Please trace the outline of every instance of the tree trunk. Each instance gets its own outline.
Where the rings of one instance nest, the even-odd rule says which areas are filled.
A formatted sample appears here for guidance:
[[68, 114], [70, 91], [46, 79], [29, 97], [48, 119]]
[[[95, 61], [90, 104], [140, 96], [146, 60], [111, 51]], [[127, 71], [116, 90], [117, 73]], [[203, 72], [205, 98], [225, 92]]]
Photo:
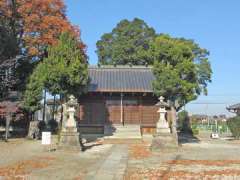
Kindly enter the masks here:
[[61, 115], [59, 124], [58, 125], [58, 144], [60, 141], [61, 132], [62, 128], [63, 116], [63, 103], [64, 99], [63, 101], [63, 95], [62, 94], [58, 95], [60, 96], [61, 112]]
[[171, 106], [171, 111], [172, 119], [171, 117], [172, 121], [172, 125], [171, 130], [172, 128], [172, 133], [175, 137], [177, 141], [178, 139], [177, 129], [176, 116], [176, 110], [174, 106]]
[[5, 132], [5, 141], [7, 142], [8, 141], [9, 133], [9, 127], [11, 119], [11, 114], [9, 113], [7, 113], [6, 118]]
[[34, 119], [34, 113], [32, 111], [30, 114], [30, 121], [33, 121]]
[[64, 110], [63, 105], [64, 104], [65, 100], [63, 95], [60, 95], [61, 109], [61, 116], [60, 123], [60, 127], [62, 127], [63, 118], [64, 114], [63, 116], [63, 108]]
[[56, 95], [54, 95], [53, 109], [52, 115], [52, 119], [55, 120], [55, 114], [56, 100]]
[[42, 119], [43, 117], [43, 122], [45, 122], [45, 116], [46, 102], [46, 89], [44, 89], [44, 97], [43, 101], [44, 99], [43, 104], [43, 116]]

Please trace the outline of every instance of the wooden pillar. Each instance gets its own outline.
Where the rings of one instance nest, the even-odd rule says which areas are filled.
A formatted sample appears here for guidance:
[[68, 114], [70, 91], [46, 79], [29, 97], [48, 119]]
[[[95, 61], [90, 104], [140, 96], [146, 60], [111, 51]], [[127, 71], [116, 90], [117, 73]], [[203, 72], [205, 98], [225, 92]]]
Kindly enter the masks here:
[[120, 97], [121, 95], [120, 105], [121, 113], [121, 117], [120, 122], [124, 125], [123, 111], [123, 95], [121, 92]]
[[142, 96], [140, 96], [139, 101], [139, 113], [140, 123], [140, 127], [142, 125], [143, 113], [142, 114], [143, 110], [142, 101]]
[[140, 94], [139, 101], [139, 106], [138, 110], [139, 112], [139, 119], [140, 123], [139, 121], [140, 125], [140, 129], [141, 135], [143, 134], [142, 129], [142, 121], [143, 117], [142, 119], [143, 115], [142, 111], [143, 113], [142, 101], [142, 97]]

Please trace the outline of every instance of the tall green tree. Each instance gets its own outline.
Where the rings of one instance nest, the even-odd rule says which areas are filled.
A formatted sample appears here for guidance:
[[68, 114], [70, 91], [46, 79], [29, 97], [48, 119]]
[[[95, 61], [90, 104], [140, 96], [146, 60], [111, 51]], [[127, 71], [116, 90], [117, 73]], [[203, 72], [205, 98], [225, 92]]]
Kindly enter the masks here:
[[59, 43], [55, 46], [50, 47], [48, 51], [48, 58], [44, 59], [44, 63], [46, 64], [48, 70], [47, 77], [45, 82], [45, 86], [50, 93], [55, 94], [59, 94], [68, 95], [72, 94], [78, 96], [83, 93], [88, 82], [87, 58], [85, 54], [79, 46], [79, 42], [73, 36], [68, 33], [64, 33], [60, 36]]
[[24, 100], [23, 104], [25, 109], [30, 112], [32, 113], [41, 108], [41, 106], [40, 101], [41, 103], [44, 87], [44, 82], [46, 81], [47, 73], [48, 70], [45, 65], [44, 62], [40, 62], [37, 66], [34, 71], [31, 75], [29, 79], [29, 83], [27, 85], [26, 90], [24, 94]]
[[97, 52], [100, 64], [112, 64], [123, 65], [127, 64], [138, 65], [145, 65], [146, 63], [150, 64], [154, 63], [147, 57], [147, 52], [150, 46], [149, 45], [150, 42], [153, 41], [156, 35], [155, 30], [147, 25], [143, 20], [136, 18], [133, 21], [129, 21], [125, 19], [120, 21], [117, 25], [112, 31], [113, 32], [103, 34], [101, 38], [97, 43]]
[[157, 96], [163, 96], [169, 100], [173, 102], [178, 100], [179, 104], [179, 109], [185, 104], [190, 101], [194, 100], [202, 93], [206, 95], [207, 93], [207, 85], [211, 82], [211, 78], [212, 72], [210, 63], [208, 59], [209, 53], [206, 49], [202, 48], [197, 44], [193, 41], [182, 38], [173, 38], [168, 35], [160, 34], [151, 44], [149, 55], [154, 62], [153, 68], [153, 72], [156, 78], [153, 84], [154, 91]]
[[65, 96], [72, 94], [78, 97], [82, 93], [83, 93], [88, 82], [87, 60], [86, 56], [79, 45], [79, 41], [70, 34], [68, 33], [63, 33], [60, 37], [59, 42], [54, 46], [50, 46], [48, 49], [48, 57], [46, 58], [40, 63], [37, 66], [30, 78], [30, 80], [25, 93], [24, 100], [24, 104], [27, 109], [31, 110], [35, 110], [39, 108], [39, 103], [42, 98], [42, 93], [45, 88], [49, 93], [54, 95], [59, 94]]

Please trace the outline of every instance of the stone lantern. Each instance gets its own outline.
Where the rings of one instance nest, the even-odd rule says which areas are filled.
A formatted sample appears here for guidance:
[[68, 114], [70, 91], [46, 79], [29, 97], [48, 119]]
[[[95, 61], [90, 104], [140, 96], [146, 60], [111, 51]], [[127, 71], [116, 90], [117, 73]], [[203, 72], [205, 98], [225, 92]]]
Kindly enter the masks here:
[[159, 102], [155, 105], [159, 106], [159, 110], [157, 112], [160, 114], [159, 119], [156, 126], [156, 132], [159, 133], [169, 133], [171, 132], [170, 129], [168, 122], [166, 118], [166, 112], [167, 114], [166, 107], [169, 107], [168, 103], [164, 102], [164, 98], [162, 95], [159, 99]]
[[77, 127], [75, 118], [75, 114], [77, 105], [78, 105], [77, 100], [72, 94], [69, 98], [69, 100], [66, 104], [66, 112], [68, 116], [68, 117], [65, 121], [67, 122], [63, 122], [64, 126], [62, 129], [59, 146], [60, 149], [75, 150], [79, 151], [82, 147], [80, 145], [80, 136], [77, 130]]
[[72, 95], [69, 97], [69, 101], [67, 103], [67, 110], [68, 116], [69, 116], [65, 125], [66, 130], [70, 128], [73, 131], [77, 132], [76, 122], [75, 119], [74, 115], [75, 115], [77, 104], [78, 106], [77, 99]]
[[159, 119], [156, 125], [156, 133], [153, 138], [152, 142], [151, 147], [150, 147], [152, 151], [158, 151], [165, 150], [176, 149], [178, 146], [177, 140], [175, 136], [172, 134], [167, 120], [166, 119], [166, 112], [167, 114], [166, 108], [168, 108], [170, 107], [168, 103], [164, 102], [164, 97], [161, 96], [159, 99], [159, 102], [155, 105], [159, 106], [159, 110], [157, 112], [160, 114]]

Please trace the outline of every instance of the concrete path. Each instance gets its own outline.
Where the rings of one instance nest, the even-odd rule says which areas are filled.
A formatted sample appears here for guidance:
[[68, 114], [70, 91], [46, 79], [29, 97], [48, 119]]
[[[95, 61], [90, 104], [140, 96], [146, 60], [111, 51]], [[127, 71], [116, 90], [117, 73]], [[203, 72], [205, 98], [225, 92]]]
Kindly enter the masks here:
[[122, 180], [126, 169], [128, 156], [128, 149], [127, 145], [117, 144], [112, 147], [111, 152], [101, 163], [100, 167], [94, 172], [91, 172], [86, 178], [86, 179], [103, 180]]

